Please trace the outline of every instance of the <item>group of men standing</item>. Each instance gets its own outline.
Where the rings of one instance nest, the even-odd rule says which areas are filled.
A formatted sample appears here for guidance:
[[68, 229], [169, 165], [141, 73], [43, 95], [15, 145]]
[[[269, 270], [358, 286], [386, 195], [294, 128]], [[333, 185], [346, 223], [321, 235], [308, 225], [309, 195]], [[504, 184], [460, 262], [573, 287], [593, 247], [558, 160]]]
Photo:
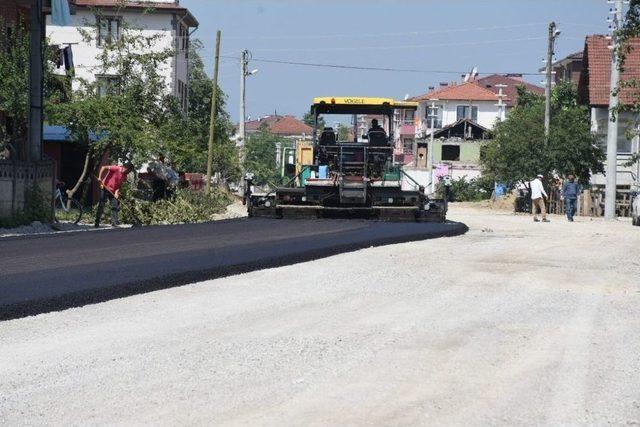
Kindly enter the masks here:
[[[545, 201], [548, 197], [543, 185], [542, 180], [544, 176], [539, 174], [530, 184], [533, 218], [534, 222], [540, 222], [538, 215], [538, 210], [541, 212], [542, 222], [550, 222], [547, 217]], [[566, 181], [562, 184], [561, 198], [565, 203], [565, 210], [568, 221], [573, 222], [576, 211], [578, 195], [582, 192], [579, 183], [575, 181], [575, 175], [569, 174]]]

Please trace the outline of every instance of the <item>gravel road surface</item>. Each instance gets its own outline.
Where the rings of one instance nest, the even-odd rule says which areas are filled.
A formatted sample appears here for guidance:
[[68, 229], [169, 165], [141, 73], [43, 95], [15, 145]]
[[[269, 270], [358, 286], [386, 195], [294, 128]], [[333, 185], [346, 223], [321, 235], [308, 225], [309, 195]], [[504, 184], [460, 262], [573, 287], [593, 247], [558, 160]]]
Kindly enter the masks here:
[[54, 424], [59, 425], [130, 424], [179, 425], [636, 425], [640, 424], [640, 229], [625, 223], [607, 223], [579, 218], [574, 224], [553, 216], [551, 224], [533, 223], [529, 217], [454, 207], [450, 217], [470, 225], [470, 232], [463, 236], [370, 248], [303, 263], [258, 271], [0, 323], [0, 425]]

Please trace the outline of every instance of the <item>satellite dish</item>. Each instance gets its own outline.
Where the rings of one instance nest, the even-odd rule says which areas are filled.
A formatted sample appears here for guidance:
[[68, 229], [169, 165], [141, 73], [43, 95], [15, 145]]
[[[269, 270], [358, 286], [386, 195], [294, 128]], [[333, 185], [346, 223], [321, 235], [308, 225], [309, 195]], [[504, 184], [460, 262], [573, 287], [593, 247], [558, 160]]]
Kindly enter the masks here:
[[410, 96], [409, 94], [405, 94], [404, 99], [404, 101], [407, 101], [408, 100]]
[[471, 76], [472, 80], [473, 78], [474, 80], [478, 73], [478, 67], [476, 66], [474, 66], [471, 72]]

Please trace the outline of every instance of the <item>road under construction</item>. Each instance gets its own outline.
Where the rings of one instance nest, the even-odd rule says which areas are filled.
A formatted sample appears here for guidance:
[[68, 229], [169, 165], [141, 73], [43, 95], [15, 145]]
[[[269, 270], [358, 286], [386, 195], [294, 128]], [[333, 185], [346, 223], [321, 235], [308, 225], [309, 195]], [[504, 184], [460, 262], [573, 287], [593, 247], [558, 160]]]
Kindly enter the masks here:
[[390, 222], [355, 220], [280, 220], [261, 218], [244, 218], [207, 223], [158, 226], [9, 238], [0, 239], [0, 320], [4, 320], [95, 303], [136, 294], [259, 269], [286, 265], [373, 246], [464, 234], [468, 228], [463, 224], [454, 222], [440, 223]]

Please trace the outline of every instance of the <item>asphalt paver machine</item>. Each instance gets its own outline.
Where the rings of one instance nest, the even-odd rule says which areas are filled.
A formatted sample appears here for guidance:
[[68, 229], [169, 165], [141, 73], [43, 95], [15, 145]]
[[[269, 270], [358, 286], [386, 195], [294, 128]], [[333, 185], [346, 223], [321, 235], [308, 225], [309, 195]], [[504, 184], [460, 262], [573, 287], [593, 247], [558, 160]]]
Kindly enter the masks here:
[[[425, 221], [444, 222], [446, 217], [447, 205], [445, 199], [435, 199], [428, 197], [423, 186], [403, 170], [402, 165], [394, 162], [394, 112], [404, 109], [416, 111], [419, 104], [412, 102], [401, 102], [385, 98], [330, 97], [314, 99], [310, 110], [314, 120], [312, 148], [313, 153], [288, 184], [264, 193], [245, 192], [249, 216], [281, 218], [313, 218], [332, 217], [363, 218], [393, 221]], [[327, 123], [331, 123], [331, 115], [350, 115], [355, 128], [342, 141], [331, 127], [319, 128], [320, 116]], [[382, 118], [387, 127], [371, 128], [363, 134], [357, 123], [367, 123], [366, 119], [373, 116]], [[248, 173], [246, 187], [250, 190], [252, 175]]]

